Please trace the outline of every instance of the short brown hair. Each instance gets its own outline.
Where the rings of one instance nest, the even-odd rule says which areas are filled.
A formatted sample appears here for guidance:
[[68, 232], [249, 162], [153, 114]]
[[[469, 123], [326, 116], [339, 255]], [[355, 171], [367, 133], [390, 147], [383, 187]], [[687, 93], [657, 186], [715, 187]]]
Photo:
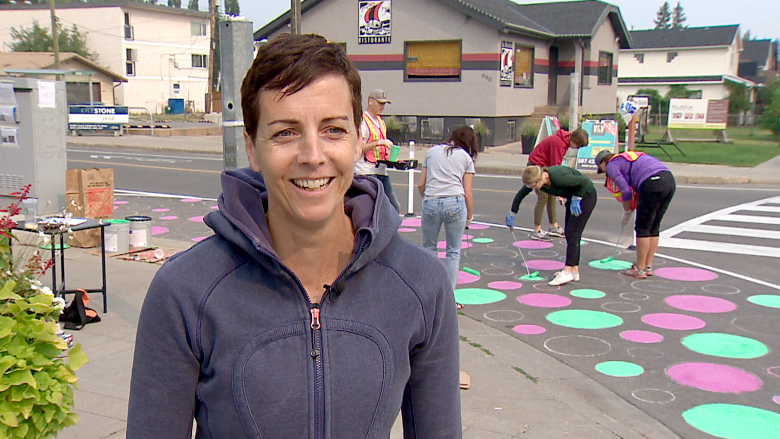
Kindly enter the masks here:
[[241, 92], [241, 103], [246, 131], [254, 142], [256, 137], [261, 109], [259, 103], [258, 94], [264, 90], [278, 90], [282, 92], [282, 97], [296, 93], [324, 75], [334, 73], [344, 77], [350, 87], [353, 110], [354, 123], [357, 128], [361, 120], [362, 110], [361, 79], [357, 68], [338, 44], [330, 42], [321, 36], [313, 34], [303, 35], [281, 34], [260, 48], [242, 83]]
[[571, 133], [570, 142], [576, 143], [578, 147], [588, 146], [589, 141], [589, 137], [587, 131], [581, 128], [577, 128]]

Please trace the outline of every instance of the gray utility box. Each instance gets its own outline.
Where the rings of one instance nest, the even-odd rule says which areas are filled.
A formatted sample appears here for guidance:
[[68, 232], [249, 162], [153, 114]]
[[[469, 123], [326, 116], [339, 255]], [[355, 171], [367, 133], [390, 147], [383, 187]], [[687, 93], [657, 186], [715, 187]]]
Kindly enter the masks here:
[[14, 199], [8, 194], [20, 191], [23, 186], [31, 184], [30, 198], [36, 198], [38, 202], [37, 215], [58, 213], [65, 208], [65, 179], [67, 166], [66, 151], [67, 106], [65, 85], [64, 81], [41, 80], [32, 78], [0, 78], [0, 131], [2, 138], [0, 145], [0, 206], [7, 207]]

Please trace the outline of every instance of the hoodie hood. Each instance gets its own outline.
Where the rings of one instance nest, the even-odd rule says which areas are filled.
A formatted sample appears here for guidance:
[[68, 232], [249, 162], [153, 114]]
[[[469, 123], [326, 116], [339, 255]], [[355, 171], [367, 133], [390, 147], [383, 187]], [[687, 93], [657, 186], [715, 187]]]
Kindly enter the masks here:
[[[222, 192], [218, 200], [219, 210], [209, 213], [203, 220], [216, 234], [233, 243], [254, 257], [259, 259], [264, 253], [278, 259], [273, 247], [266, 219], [268, 196], [262, 173], [249, 168], [224, 171], [221, 175]], [[356, 255], [355, 265], [362, 265], [382, 251], [396, 234], [401, 222], [400, 217], [381, 188], [379, 181], [371, 177], [355, 176], [351, 185], [344, 197], [345, 213], [351, 217], [355, 236], [355, 251], [361, 253]]]

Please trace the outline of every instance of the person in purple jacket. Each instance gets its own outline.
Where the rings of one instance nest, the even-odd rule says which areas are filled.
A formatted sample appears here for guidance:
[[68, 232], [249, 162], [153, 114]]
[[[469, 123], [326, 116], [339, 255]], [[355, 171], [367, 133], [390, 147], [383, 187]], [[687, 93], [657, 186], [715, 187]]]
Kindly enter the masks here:
[[340, 45], [320, 36], [282, 34], [261, 47], [241, 86], [245, 147], [251, 167], [223, 172], [219, 208], [204, 218], [215, 234], [169, 259], [153, 278], [139, 317], [129, 397], [126, 438], [131, 439], [191, 438], [194, 419], [196, 427], [195, 438], [388, 438], [400, 411], [405, 438], [462, 438], [459, 386], [459, 341], [454, 293], [443, 265], [433, 253], [399, 236], [400, 218], [376, 177], [353, 176], [355, 162], [360, 155], [361, 75]]
[[635, 224], [637, 255], [637, 263], [623, 273], [641, 280], [653, 275], [652, 262], [658, 247], [661, 221], [672, 199], [676, 189], [675, 179], [667, 167], [659, 160], [642, 152], [630, 151], [618, 154], [614, 154], [607, 151], [600, 151], [595, 158], [599, 173], [606, 173], [605, 187], [622, 202], [624, 211], [622, 221], [623, 227], [628, 223], [634, 210], [637, 212]]

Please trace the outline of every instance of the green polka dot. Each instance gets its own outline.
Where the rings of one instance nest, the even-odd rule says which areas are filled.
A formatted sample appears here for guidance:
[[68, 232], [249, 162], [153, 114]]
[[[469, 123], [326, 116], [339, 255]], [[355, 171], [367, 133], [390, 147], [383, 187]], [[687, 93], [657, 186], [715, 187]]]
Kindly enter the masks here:
[[570, 292], [571, 296], [587, 299], [598, 299], [604, 297], [606, 294], [602, 291], [590, 289], [577, 289]]
[[633, 264], [630, 262], [619, 260], [613, 260], [606, 262], [600, 262], [603, 260], [596, 260], [589, 262], [589, 266], [597, 269], [618, 271], [630, 268]]
[[748, 298], [747, 300], [752, 303], [762, 306], [774, 308], [780, 308], [780, 295], [755, 295]]
[[697, 406], [683, 412], [682, 415], [685, 421], [693, 427], [718, 438], [741, 439], [776, 439], [780, 430], [780, 414], [766, 410], [748, 406], [731, 404], [721, 404], [706, 404]]
[[597, 371], [603, 374], [616, 377], [631, 377], [640, 375], [645, 371], [642, 367], [633, 363], [621, 361], [607, 361], [598, 364], [594, 367]]
[[492, 243], [494, 240], [490, 238], [474, 238], [472, 241], [476, 243]]
[[571, 328], [584, 329], [600, 329], [616, 327], [623, 323], [623, 319], [617, 316], [605, 312], [588, 310], [562, 310], [547, 314], [546, 319], [552, 323], [557, 325]]
[[693, 351], [702, 354], [728, 358], [747, 359], [757, 358], [767, 354], [769, 350], [766, 345], [756, 340], [740, 336], [722, 333], [701, 333], [691, 335], [684, 338], [681, 341], [684, 346]]
[[495, 303], [506, 299], [506, 295], [498, 291], [490, 289], [472, 288], [467, 288], [463, 289], [455, 289], [455, 298], [456, 302], [466, 305], [479, 305]]

